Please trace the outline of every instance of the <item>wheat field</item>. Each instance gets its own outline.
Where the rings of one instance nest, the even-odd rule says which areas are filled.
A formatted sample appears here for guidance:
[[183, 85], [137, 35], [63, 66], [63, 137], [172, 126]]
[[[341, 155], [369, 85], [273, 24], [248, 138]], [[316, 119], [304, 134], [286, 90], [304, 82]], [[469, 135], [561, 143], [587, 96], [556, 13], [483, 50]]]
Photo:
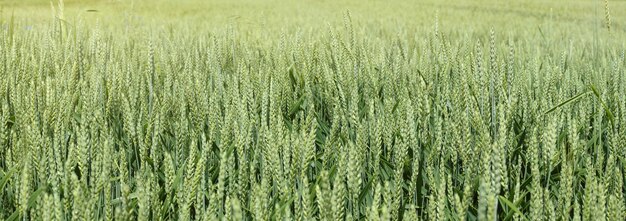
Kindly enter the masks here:
[[461, 220], [623, 220], [626, 215], [626, 61], [625, 57], [626, 35], [626, 1], [473, 1], [336, 1], [214, 0], [148, 1], [136, 0], [0, 1], [0, 211], [0, 220]]

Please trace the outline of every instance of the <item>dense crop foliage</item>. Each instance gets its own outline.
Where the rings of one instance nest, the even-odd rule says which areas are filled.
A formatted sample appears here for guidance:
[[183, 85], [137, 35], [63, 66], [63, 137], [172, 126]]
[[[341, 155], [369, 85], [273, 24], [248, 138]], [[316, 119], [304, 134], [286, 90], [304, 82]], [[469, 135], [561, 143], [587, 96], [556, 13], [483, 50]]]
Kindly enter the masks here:
[[562, 42], [551, 40], [506, 38], [495, 30], [470, 36], [439, 31], [438, 24], [421, 34], [381, 32], [371, 35], [346, 13], [344, 25], [300, 33], [285, 33], [278, 39], [263, 42], [263, 37], [238, 33], [232, 29], [209, 33], [192, 29], [163, 30], [127, 35], [94, 27], [74, 26], [57, 19], [44, 30], [24, 30], [10, 22], [0, 33], [0, 219], [20, 220], [414, 220], [622, 220], [626, 215], [625, 169], [626, 159], [626, 65], [623, 42], [605, 33], [591, 41]]

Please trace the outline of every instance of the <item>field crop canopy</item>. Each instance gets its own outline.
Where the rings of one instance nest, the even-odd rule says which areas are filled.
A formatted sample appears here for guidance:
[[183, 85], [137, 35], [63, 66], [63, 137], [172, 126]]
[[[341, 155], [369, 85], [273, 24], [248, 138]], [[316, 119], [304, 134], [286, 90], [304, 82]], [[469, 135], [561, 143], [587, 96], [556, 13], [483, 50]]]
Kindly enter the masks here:
[[0, 0], [0, 220], [458, 220], [623, 220], [626, 215], [626, 9], [626, 1], [538, 0], [505, 1], [397, 0], [314, 0], [292, 1], [264, 0], [64, 0]]

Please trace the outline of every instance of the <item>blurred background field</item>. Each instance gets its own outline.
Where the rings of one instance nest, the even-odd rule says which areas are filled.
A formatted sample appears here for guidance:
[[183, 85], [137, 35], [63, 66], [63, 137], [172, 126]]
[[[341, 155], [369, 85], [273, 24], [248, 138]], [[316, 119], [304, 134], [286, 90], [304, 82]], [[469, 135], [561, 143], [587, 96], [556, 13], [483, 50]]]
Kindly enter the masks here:
[[[255, 1], [249, 0], [211, 0], [207, 1], [189, 0], [170, 1], [158, 0], [151, 1], [133, 0], [65, 0], [64, 18], [71, 24], [84, 23], [88, 25], [124, 30], [131, 35], [135, 31], [184, 28], [208, 30], [233, 28], [244, 34], [251, 33], [256, 36], [275, 35], [298, 32], [310, 35], [343, 23], [343, 16], [346, 11], [350, 12], [358, 27], [370, 34], [404, 32], [418, 34], [433, 29], [435, 24], [445, 33], [464, 35], [487, 32], [492, 28], [500, 35], [524, 39], [549, 38], [560, 40], [563, 35], [574, 41], [589, 41], [606, 32], [606, 26], [604, 1], [563, 0], [551, 1], [536, 0], [508, 1], [483, 0], [471, 1], [433, 0], [417, 1], [395, 0], [386, 1], [370, 0], [365, 1], [345, 0], [335, 1], [321, 0], [288, 1], [266, 0]], [[0, 0], [2, 11], [2, 23], [6, 23], [12, 15], [25, 26], [34, 28], [49, 24], [53, 15], [50, 0]], [[612, 33], [617, 39], [625, 33], [626, 1], [609, 1]]]

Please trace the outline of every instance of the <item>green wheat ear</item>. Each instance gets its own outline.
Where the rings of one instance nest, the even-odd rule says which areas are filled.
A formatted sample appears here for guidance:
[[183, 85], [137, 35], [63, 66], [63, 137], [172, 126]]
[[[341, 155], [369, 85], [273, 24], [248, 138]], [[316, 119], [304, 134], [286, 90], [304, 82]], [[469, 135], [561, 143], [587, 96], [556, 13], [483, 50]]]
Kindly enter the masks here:
[[608, 31], [611, 32], [611, 18], [609, 8], [609, 1], [607, 0], [605, 0], [605, 18], [606, 26]]

